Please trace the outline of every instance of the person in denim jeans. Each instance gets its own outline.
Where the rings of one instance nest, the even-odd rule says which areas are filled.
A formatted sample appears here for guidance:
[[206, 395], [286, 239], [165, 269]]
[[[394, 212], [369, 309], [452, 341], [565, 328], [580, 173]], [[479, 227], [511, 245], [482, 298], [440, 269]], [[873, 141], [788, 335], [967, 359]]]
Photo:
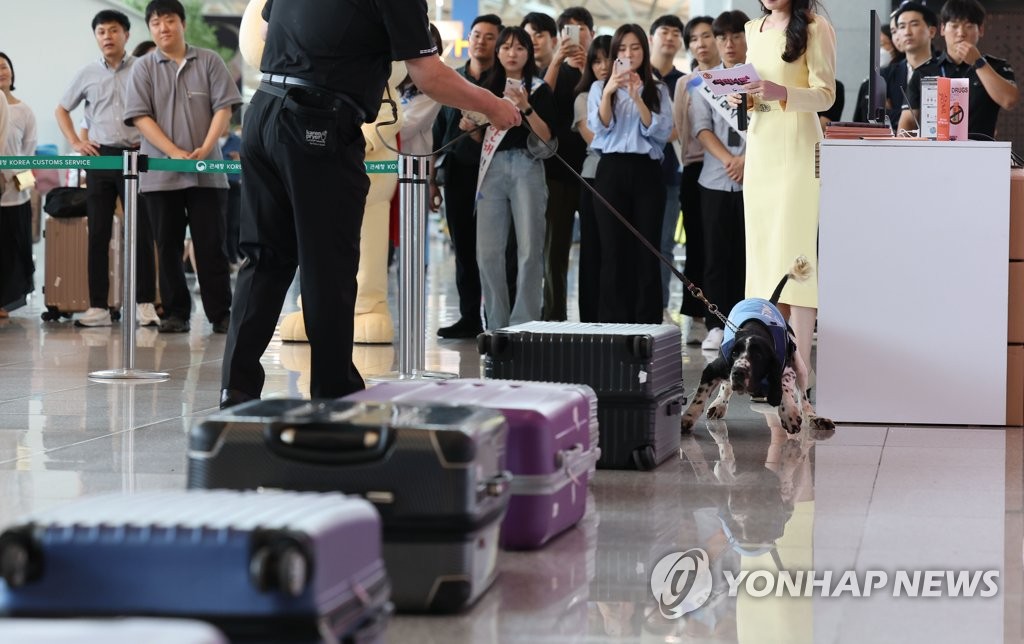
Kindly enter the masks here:
[[[486, 140], [482, 155], [494, 154], [479, 183], [477, 207], [477, 258], [480, 269], [487, 328], [492, 329], [539, 319], [542, 312], [547, 189], [543, 163], [529, 151], [527, 142], [531, 134], [552, 145], [551, 124], [554, 120], [555, 106], [552, 90], [538, 77], [531, 38], [522, 27], [509, 27], [500, 32], [497, 43], [497, 62], [486, 86], [497, 95], [504, 95], [520, 109], [524, 123], [507, 131], [492, 153]], [[514, 304], [509, 302], [505, 261], [510, 219], [516, 235], [518, 271]], [[467, 123], [465, 129], [472, 129], [473, 123]], [[488, 136], [494, 132], [488, 127]]]

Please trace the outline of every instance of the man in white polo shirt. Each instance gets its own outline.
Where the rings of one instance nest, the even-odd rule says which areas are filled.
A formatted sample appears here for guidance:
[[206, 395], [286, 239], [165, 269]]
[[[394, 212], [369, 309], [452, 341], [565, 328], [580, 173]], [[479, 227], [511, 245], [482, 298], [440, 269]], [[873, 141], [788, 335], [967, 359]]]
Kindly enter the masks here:
[[[125, 150], [139, 149], [140, 137], [137, 129], [124, 123], [125, 98], [134, 57], [126, 53], [125, 46], [129, 38], [130, 22], [126, 14], [113, 10], [102, 10], [93, 18], [92, 29], [102, 56], [79, 71], [66, 91], [55, 111], [57, 122], [66, 139], [76, 152], [89, 156], [121, 156]], [[89, 170], [87, 179], [88, 261], [89, 309], [76, 320], [76, 325], [90, 327], [111, 325], [111, 316], [108, 307], [109, 275], [109, 247], [117, 196], [124, 202], [124, 182], [119, 170]], [[155, 299], [155, 278], [153, 240], [149, 218], [140, 199], [137, 220], [137, 316], [139, 325], [154, 325], [160, 322], [152, 303]], [[89, 138], [83, 140], [76, 132], [70, 113], [84, 102], [84, 120], [89, 123]]]

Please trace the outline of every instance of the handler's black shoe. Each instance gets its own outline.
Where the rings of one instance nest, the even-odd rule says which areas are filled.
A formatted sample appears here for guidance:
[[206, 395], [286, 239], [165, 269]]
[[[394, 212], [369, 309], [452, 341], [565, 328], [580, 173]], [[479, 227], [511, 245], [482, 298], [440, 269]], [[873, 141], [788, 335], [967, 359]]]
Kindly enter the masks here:
[[220, 409], [226, 409], [247, 402], [258, 399], [238, 390], [225, 388], [221, 390], [220, 403], [219, 402]]
[[439, 328], [437, 332], [438, 337], [445, 339], [465, 339], [477, 337], [483, 330], [479, 323], [475, 324], [464, 319], [461, 319], [451, 326]]

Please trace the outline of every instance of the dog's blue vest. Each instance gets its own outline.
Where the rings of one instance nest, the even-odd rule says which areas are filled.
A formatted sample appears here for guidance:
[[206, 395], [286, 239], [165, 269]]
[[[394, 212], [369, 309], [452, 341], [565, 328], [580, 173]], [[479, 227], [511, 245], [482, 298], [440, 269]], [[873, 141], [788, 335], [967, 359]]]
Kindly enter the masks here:
[[770, 331], [779, 365], [783, 367], [786, 363], [789, 338], [786, 321], [777, 307], [767, 300], [759, 298], [747, 298], [739, 302], [730, 312], [728, 318], [734, 327], [727, 325], [724, 331], [724, 338], [721, 347], [721, 355], [727, 360], [735, 341], [735, 332], [733, 328], [738, 328], [744, 323], [750, 320], [755, 320], [765, 326]]

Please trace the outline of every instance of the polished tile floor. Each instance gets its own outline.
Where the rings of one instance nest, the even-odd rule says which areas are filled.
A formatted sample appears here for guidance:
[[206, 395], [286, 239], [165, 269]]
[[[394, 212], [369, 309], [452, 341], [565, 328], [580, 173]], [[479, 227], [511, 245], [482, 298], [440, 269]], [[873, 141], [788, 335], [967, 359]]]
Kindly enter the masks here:
[[[455, 617], [395, 617], [388, 632], [391, 642], [814, 642], [985, 643], [1022, 641], [1024, 504], [1024, 439], [1020, 430], [955, 427], [840, 426], [833, 436], [785, 436], [771, 411], [738, 397], [724, 422], [700, 424], [683, 439], [679, 455], [650, 473], [599, 471], [591, 484], [593, 507], [581, 525], [536, 553], [500, 553], [498, 584], [470, 611]], [[0, 524], [6, 525], [22, 513], [95, 492], [184, 487], [186, 431], [216, 407], [223, 339], [197, 314], [190, 335], [160, 335], [147, 328], [138, 333], [136, 367], [168, 371], [170, 379], [156, 384], [104, 384], [88, 380], [91, 371], [120, 366], [120, 327], [82, 330], [65, 323], [40, 323], [41, 296], [0, 323]], [[452, 322], [457, 308], [451, 255], [435, 236], [428, 279], [427, 368], [477, 376], [481, 366], [472, 341], [435, 341], [436, 327]], [[664, 555], [698, 548], [706, 553], [715, 579], [706, 605], [677, 619], [663, 617], [649, 585], [653, 569]], [[990, 597], [893, 597], [898, 573], [998, 571], [997, 593]], [[841, 596], [822, 596], [820, 585], [806, 597], [758, 596], [780, 568], [822, 578], [830, 571], [834, 591], [845, 571], [882, 572], [889, 579], [869, 596], [857, 596], [849, 586]], [[274, 342], [265, 356], [268, 396], [301, 395], [307, 387], [308, 346]], [[394, 347], [359, 347], [356, 357], [367, 375], [389, 371], [396, 361]], [[697, 347], [688, 347], [684, 356], [686, 385], [692, 390], [706, 358]], [[721, 574], [743, 572], [758, 582], [731, 596]]]

